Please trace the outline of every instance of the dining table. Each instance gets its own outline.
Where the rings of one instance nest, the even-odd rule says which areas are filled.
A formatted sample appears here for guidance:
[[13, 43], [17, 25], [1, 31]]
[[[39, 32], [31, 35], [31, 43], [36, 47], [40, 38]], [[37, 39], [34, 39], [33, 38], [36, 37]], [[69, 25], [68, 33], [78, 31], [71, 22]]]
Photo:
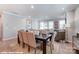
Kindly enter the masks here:
[[44, 35], [36, 35], [35, 38], [37, 40], [39, 40], [43, 42], [43, 54], [46, 54], [47, 52], [47, 48], [46, 48], [48, 40], [51, 41], [52, 35], [53, 34], [46, 34]]

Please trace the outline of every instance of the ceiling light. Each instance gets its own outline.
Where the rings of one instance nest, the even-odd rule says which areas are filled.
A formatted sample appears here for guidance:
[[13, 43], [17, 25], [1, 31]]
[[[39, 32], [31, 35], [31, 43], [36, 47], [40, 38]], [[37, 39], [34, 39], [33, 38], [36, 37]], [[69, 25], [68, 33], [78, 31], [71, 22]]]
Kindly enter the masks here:
[[61, 9], [64, 10], [64, 8]]
[[31, 8], [34, 8], [33, 4], [32, 6], [31, 4]]

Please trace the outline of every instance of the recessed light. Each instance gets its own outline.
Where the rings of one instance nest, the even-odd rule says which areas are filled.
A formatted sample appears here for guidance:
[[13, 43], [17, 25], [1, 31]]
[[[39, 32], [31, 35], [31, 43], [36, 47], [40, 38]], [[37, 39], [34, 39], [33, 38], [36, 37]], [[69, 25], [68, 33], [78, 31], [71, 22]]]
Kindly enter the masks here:
[[34, 7], [32, 4], [31, 6], [32, 10]]
[[61, 9], [64, 10], [64, 8]]

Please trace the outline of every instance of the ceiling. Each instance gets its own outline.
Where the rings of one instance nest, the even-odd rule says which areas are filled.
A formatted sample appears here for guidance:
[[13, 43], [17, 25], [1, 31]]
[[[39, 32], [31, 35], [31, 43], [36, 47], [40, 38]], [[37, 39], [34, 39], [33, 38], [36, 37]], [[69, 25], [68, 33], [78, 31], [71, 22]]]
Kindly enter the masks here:
[[[48, 18], [53, 18], [62, 17], [64, 12], [64, 11], [68, 11], [73, 10], [79, 6], [78, 4], [5, 4], [0, 4], [0, 11], [4, 11], [4, 10], [17, 14], [28, 17], [29, 16], [31, 16], [33, 18], [45, 18], [43, 19]], [[35, 7], [33, 8], [31, 8], [32, 5]], [[65, 10], [62, 9], [63, 7], [64, 9]]]

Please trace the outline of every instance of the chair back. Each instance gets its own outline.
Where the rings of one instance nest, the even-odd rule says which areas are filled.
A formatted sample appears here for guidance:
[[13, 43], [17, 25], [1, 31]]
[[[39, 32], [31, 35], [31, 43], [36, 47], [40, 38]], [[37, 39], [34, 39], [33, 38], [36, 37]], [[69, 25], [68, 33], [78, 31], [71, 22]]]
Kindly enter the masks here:
[[47, 34], [48, 32], [45, 28], [44, 30], [40, 30], [40, 34]]
[[57, 32], [55, 30], [52, 36], [52, 41], [53, 43], [57, 34]]
[[25, 30], [19, 30], [18, 32], [18, 36], [20, 41], [23, 41], [22, 36], [22, 32]]
[[27, 33], [28, 32], [24, 31], [22, 33], [22, 38], [24, 43], [28, 45], [28, 40]]
[[37, 30], [36, 30], [32, 32], [36, 35], [39, 35], [39, 31]]
[[30, 46], [34, 48], [36, 48], [36, 42], [34, 33], [31, 32], [27, 32], [28, 39], [29, 43], [29, 47]]

